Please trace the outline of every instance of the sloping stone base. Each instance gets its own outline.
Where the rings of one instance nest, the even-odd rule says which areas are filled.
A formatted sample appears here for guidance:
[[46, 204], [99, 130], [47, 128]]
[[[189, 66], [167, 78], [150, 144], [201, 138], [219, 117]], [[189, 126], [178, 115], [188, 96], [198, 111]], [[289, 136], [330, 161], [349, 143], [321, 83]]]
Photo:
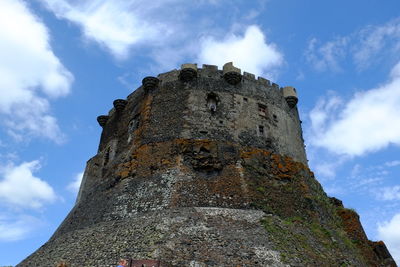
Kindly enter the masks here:
[[71, 266], [102, 266], [107, 267], [116, 266], [118, 259], [122, 258], [145, 259], [154, 259], [163, 261], [169, 266], [286, 266], [281, 262], [279, 253], [273, 250], [268, 238], [269, 234], [262, 226], [260, 221], [265, 215], [263, 211], [216, 208], [183, 208], [179, 209], [141, 214], [134, 218], [119, 222], [101, 223], [82, 229], [68, 232], [49, 241], [17, 266], [21, 267], [26, 266], [55, 266], [58, 262], [65, 261]]

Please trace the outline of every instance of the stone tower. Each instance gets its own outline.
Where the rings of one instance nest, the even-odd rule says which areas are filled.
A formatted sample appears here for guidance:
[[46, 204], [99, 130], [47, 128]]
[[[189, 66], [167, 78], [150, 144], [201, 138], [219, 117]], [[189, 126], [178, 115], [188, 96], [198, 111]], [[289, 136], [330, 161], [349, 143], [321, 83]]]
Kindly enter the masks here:
[[200, 69], [194, 64], [184, 64], [181, 69], [143, 79], [143, 84], [125, 99], [115, 100], [109, 114], [97, 118], [103, 129], [97, 155], [88, 161], [76, 205], [48, 242], [17, 266], [53, 266], [63, 260], [73, 266], [115, 266], [119, 258], [132, 259], [131, 267], [143, 260], [141, 266], [393, 266], [397, 266], [382, 242], [372, 242], [367, 239], [356, 213], [343, 207], [341, 201], [327, 196], [308, 168], [298, 111], [296, 90], [292, 87], [281, 87], [263, 78], [244, 72], [227, 62], [221, 71], [216, 66], [204, 65]]

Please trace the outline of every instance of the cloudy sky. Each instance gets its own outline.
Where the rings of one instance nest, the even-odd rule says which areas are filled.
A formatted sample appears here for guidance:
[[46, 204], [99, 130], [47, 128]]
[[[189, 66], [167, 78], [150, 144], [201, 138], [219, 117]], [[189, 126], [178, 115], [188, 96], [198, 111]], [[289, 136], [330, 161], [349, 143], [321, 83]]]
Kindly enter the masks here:
[[188, 62], [222, 65], [229, 61], [247, 71], [267, 78], [283, 86], [295, 86], [299, 93], [299, 107], [310, 165], [329, 195], [342, 199], [347, 207], [356, 209], [371, 240], [384, 240], [395, 258], [400, 261], [400, 47], [400, 2], [396, 0], [343, 0], [331, 1], [309, 0], [202, 0], [194, 1], [172, 0], [153, 1], [137, 0], [0, 0], [0, 265], [16, 264], [46, 242], [73, 206], [86, 160], [95, 155], [101, 131], [96, 121], [96, 116], [108, 112], [114, 99], [124, 98], [139, 86], [142, 77], [168, 71]]

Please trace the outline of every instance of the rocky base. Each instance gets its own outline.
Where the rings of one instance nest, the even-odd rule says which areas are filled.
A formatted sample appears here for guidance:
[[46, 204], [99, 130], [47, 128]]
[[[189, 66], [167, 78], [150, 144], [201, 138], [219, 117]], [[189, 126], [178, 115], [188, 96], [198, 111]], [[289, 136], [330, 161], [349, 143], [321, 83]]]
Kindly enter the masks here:
[[[119, 258], [144, 259], [150, 259], [159, 260], [167, 266], [283, 266], [330, 266], [335, 263], [340, 263], [344, 266], [364, 266], [363, 262], [359, 260], [353, 247], [347, 247], [344, 241], [331, 238], [307, 238], [308, 233], [304, 225], [293, 222], [289, 223], [276, 216], [266, 214], [262, 211], [219, 208], [181, 208], [179, 209], [145, 213], [131, 219], [117, 222], [101, 223], [81, 229], [65, 233], [48, 242], [17, 266], [55, 266], [58, 262], [65, 261], [71, 266], [100, 266], [108, 267], [115, 266]], [[308, 249], [312, 252], [315, 258], [310, 258]]]
[[119, 258], [146, 259], [153, 259], [160, 260], [170, 266], [285, 266], [280, 259], [280, 254], [274, 250], [272, 245], [269, 241], [269, 235], [260, 222], [265, 215], [263, 211], [213, 208], [184, 208], [182, 209], [148, 213], [129, 220], [109, 223], [101, 223], [79, 230], [68, 232], [57, 238], [48, 242], [29, 257], [17, 266], [55, 266], [58, 262], [65, 261], [71, 266], [116, 266]]

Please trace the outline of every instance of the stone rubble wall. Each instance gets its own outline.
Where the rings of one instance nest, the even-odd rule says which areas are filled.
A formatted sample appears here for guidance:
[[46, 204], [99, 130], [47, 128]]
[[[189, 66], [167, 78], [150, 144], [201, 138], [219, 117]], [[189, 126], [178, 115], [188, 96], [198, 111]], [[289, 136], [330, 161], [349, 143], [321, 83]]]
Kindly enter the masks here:
[[30, 267], [34, 266], [53, 267], [59, 262], [66, 261], [71, 267], [80, 266], [115, 267], [120, 258], [151, 259], [161, 259], [169, 266], [213, 266], [217, 267], [230, 266], [288, 266], [281, 262], [279, 253], [273, 249], [269, 241], [268, 234], [260, 224], [260, 219], [265, 215], [262, 211], [250, 210], [240, 210], [216, 208], [184, 208], [171, 211], [153, 212], [141, 214], [128, 220], [115, 221], [111, 223], [99, 223], [83, 229], [69, 232], [45, 244], [34, 254], [18, 265], [20, 267]]

